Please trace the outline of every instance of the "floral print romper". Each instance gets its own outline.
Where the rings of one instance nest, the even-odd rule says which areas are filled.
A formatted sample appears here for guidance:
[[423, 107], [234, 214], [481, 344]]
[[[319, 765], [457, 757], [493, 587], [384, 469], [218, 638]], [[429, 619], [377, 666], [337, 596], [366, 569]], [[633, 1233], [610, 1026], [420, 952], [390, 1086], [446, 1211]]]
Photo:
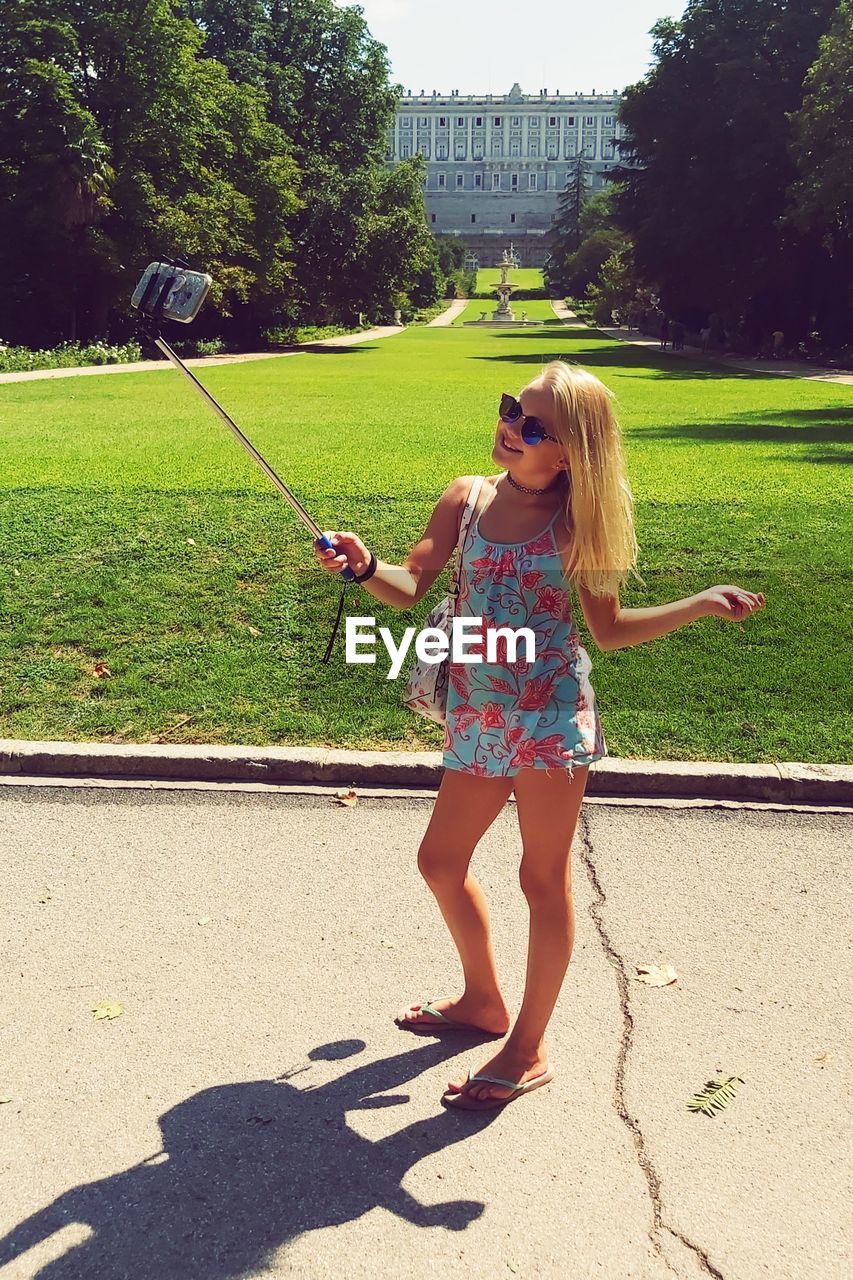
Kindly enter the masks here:
[[[458, 615], [484, 618], [481, 634], [472, 633], [465, 644], [469, 654], [480, 654], [483, 662], [450, 662], [443, 758], [443, 767], [484, 776], [514, 776], [523, 767], [573, 769], [573, 764], [588, 765], [608, 755], [594, 692], [588, 677], [592, 665], [573, 618], [570, 598], [553, 529], [560, 514], [559, 509], [541, 533], [523, 543], [510, 544], [484, 540], [479, 532], [480, 517], [495, 493], [473, 517], [459, 567]], [[486, 632], [500, 627], [529, 629], [535, 634], [535, 661], [527, 662], [524, 637], [519, 637], [516, 660], [510, 662], [505, 638], [495, 641], [495, 663], [487, 663]]]

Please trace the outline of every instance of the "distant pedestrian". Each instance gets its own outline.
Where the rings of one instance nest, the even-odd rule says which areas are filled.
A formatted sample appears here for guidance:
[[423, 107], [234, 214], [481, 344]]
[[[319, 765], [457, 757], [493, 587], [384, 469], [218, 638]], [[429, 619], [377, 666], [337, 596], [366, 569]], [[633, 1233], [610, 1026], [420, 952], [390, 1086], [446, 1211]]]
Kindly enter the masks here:
[[672, 351], [679, 351], [684, 349], [684, 343], [685, 327], [683, 323], [679, 321], [674, 321], [672, 325]]
[[666, 349], [669, 336], [669, 321], [667, 317], [663, 316], [660, 323], [660, 345], [662, 349]]
[[772, 332], [772, 357], [780, 360], [784, 341], [784, 332], [778, 329]]

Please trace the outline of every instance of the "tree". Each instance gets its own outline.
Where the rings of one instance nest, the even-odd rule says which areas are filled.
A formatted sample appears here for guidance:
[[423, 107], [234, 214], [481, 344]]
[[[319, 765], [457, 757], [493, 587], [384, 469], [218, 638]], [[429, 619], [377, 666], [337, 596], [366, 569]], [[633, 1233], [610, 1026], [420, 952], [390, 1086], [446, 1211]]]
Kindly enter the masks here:
[[163, 253], [198, 258], [216, 278], [213, 305], [226, 315], [239, 311], [245, 331], [255, 329], [279, 302], [292, 273], [288, 222], [297, 209], [297, 172], [282, 132], [267, 120], [264, 94], [253, 86], [233, 84], [223, 64], [201, 56], [204, 35], [182, 12], [177, 0], [111, 0], [12, 0], [0, 12], [0, 263], [15, 286], [0, 295], [0, 333], [11, 340], [44, 343], [81, 331], [87, 336], [105, 333], [111, 310], [127, 313], [128, 298], [146, 261]]
[[583, 237], [582, 216], [590, 185], [590, 168], [582, 151], [572, 162], [569, 177], [563, 190], [558, 198], [558, 206], [547, 240], [549, 256], [544, 273], [547, 287], [566, 292], [566, 260], [578, 251]]
[[262, 90], [268, 98], [270, 119], [284, 134], [301, 172], [302, 210], [292, 221], [296, 282], [293, 302], [303, 319], [332, 319], [385, 304], [381, 272], [375, 275], [377, 294], [364, 293], [363, 283], [371, 274], [359, 271], [353, 256], [376, 258], [365, 235], [371, 226], [380, 234], [384, 223], [370, 203], [379, 196], [388, 131], [392, 127], [398, 92], [390, 86], [386, 48], [372, 37], [359, 7], [340, 7], [331, 0], [191, 0], [190, 11], [206, 35], [208, 51], [225, 63], [234, 78]]
[[781, 325], [788, 333], [802, 331], [807, 322], [807, 281], [815, 265], [815, 243], [780, 221], [796, 174], [791, 152], [791, 115], [801, 107], [803, 81], [839, 0], [690, 0], [681, 21], [666, 19], [653, 27], [655, 63], [643, 81], [626, 89], [621, 114], [631, 144], [615, 174], [623, 186], [617, 201], [621, 222], [634, 241], [637, 268], [647, 280], [659, 283], [665, 310], [697, 325], [713, 310], [762, 330]]
[[791, 116], [793, 131], [792, 153], [798, 176], [791, 188], [787, 219], [803, 234], [813, 233], [819, 238], [824, 252], [820, 260], [827, 269], [817, 278], [813, 278], [816, 322], [834, 337], [853, 336], [853, 167], [850, 163], [849, 140], [853, 134], [853, 0], [841, 0], [831, 29], [821, 38], [818, 56], [807, 74], [804, 85], [805, 94], [801, 110]]

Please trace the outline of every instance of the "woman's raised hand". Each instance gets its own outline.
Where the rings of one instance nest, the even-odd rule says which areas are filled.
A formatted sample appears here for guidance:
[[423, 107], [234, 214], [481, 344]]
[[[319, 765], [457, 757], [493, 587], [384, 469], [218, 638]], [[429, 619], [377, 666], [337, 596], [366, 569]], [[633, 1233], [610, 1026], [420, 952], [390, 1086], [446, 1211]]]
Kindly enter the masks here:
[[348, 565], [357, 576], [366, 571], [371, 561], [370, 554], [361, 539], [353, 531], [337, 532], [323, 531], [325, 537], [329, 539], [337, 550], [323, 550], [314, 543], [315, 556], [321, 565], [328, 571], [334, 574], [340, 574]]
[[754, 593], [733, 585], [717, 585], [700, 593], [699, 597], [705, 607], [705, 613], [722, 617], [734, 621], [741, 621], [764, 606], [766, 597], [761, 593]]

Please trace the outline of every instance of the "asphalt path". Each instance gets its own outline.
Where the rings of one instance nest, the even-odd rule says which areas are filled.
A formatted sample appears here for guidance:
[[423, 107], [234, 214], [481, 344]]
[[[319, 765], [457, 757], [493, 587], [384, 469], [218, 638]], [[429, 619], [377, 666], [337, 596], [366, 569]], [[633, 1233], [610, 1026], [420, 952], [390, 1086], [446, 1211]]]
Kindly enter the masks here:
[[[575, 842], [573, 864], [578, 930], [572, 961], [548, 1034], [555, 1081], [493, 1114], [448, 1111], [439, 1102], [448, 1076], [488, 1060], [495, 1042], [414, 1036], [392, 1022], [401, 1004], [457, 990], [458, 961], [436, 906], [417, 872], [416, 853], [432, 804], [426, 795], [362, 794], [352, 809], [337, 804], [333, 792], [245, 785], [99, 784], [7, 781], [0, 785], [0, 905], [3, 985], [0, 1011], [0, 1122], [0, 1276], [5, 1280], [225, 1280], [232, 1277], [555, 1277], [829, 1280], [846, 1276], [844, 1224], [849, 1188], [846, 1029], [850, 1027], [847, 890], [852, 811], [680, 801], [641, 804], [587, 798]], [[512, 803], [483, 838], [473, 862], [491, 905], [496, 952], [510, 1006], [520, 1005], [528, 913], [516, 879], [521, 847]], [[734, 1101], [713, 1119], [686, 1109], [689, 1097], [719, 1075], [743, 1077]], [[637, 980], [642, 964], [674, 965], [678, 981], [656, 989]], [[91, 1010], [104, 1001], [123, 1005], [121, 1016], [96, 1020]]]

